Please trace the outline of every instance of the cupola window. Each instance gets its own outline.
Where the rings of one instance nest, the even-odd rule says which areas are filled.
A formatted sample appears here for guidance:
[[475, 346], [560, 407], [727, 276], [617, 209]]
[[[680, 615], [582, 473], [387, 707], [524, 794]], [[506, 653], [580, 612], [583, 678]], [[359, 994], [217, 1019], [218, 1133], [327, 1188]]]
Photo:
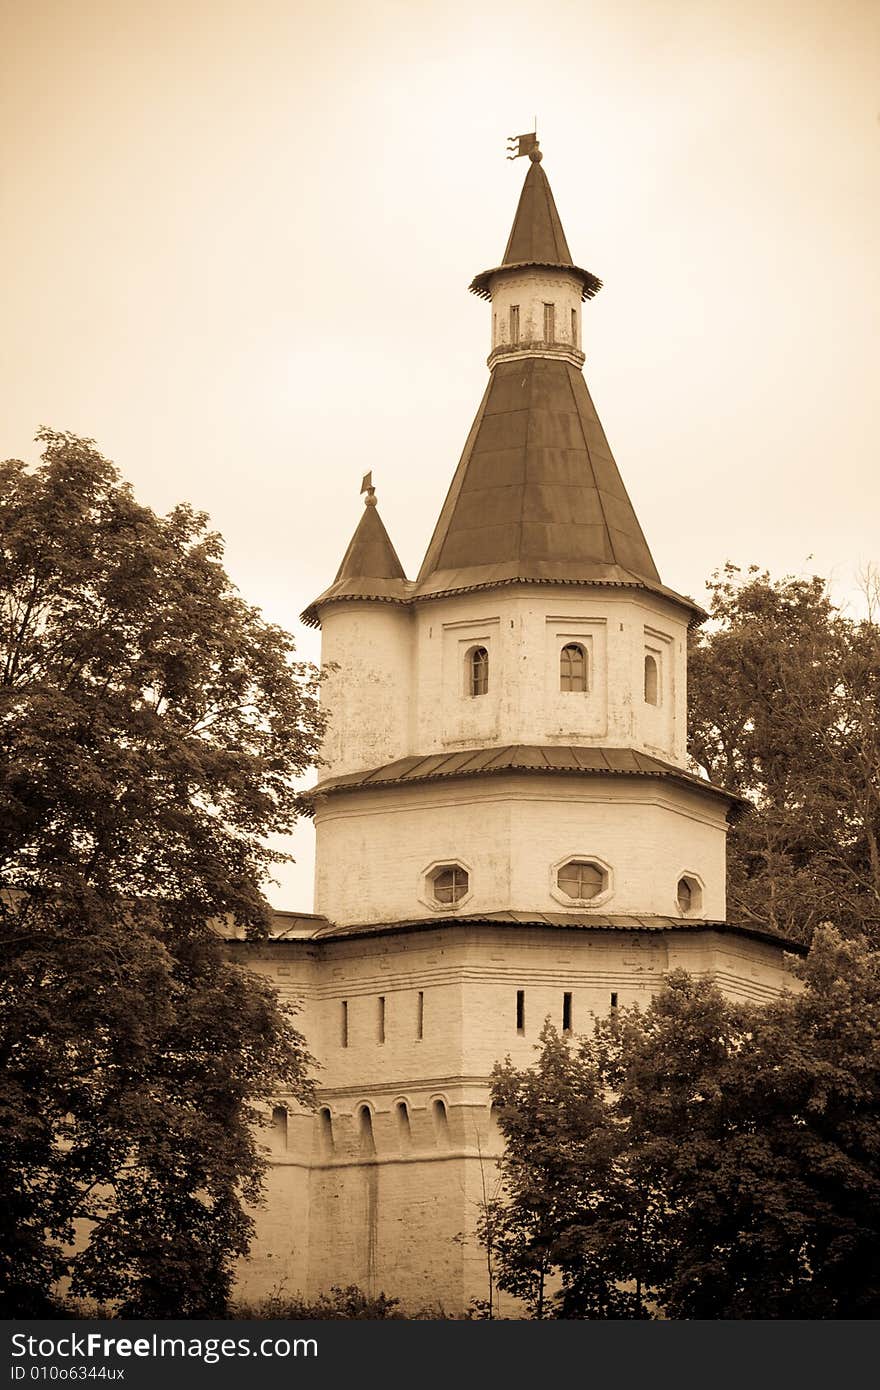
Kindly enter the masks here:
[[588, 688], [587, 654], [585, 648], [577, 643], [569, 643], [563, 647], [560, 656], [560, 689], [564, 692], [586, 692]]
[[646, 703], [655, 706], [659, 705], [659, 673], [658, 660], [654, 655], [647, 653], [644, 658], [644, 699]]
[[555, 305], [551, 303], [545, 303], [543, 307], [544, 317], [544, 331], [543, 336], [545, 342], [550, 343], [555, 342]]
[[489, 656], [486, 647], [479, 646], [471, 649], [468, 655], [468, 684], [469, 694], [474, 697], [488, 693], [488, 680]]
[[511, 344], [518, 344], [520, 335], [520, 314], [519, 305], [510, 305], [510, 340]]
[[566, 895], [574, 900], [585, 901], [596, 897], [605, 891], [607, 884], [607, 875], [600, 865], [588, 860], [571, 860], [558, 869], [557, 878], [558, 886]]
[[577, 347], [577, 311], [573, 308], [571, 311], [571, 342], [573, 346]]
[[437, 902], [448, 905], [454, 905], [467, 895], [469, 887], [469, 874], [461, 865], [447, 865], [440, 868], [436, 871], [433, 877], [432, 887], [433, 895]]

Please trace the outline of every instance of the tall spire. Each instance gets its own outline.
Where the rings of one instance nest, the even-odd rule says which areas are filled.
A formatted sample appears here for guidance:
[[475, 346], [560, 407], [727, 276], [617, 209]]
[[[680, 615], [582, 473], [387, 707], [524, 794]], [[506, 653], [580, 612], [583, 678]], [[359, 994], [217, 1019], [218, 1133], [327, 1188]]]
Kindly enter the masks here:
[[490, 379], [421, 568], [413, 596], [420, 597], [519, 582], [608, 585], [647, 588], [663, 594], [699, 613], [696, 606], [663, 586], [581, 372], [581, 301], [592, 297], [602, 285], [596, 277], [574, 265], [537, 145], [527, 151], [530, 161], [502, 264], [474, 278], [470, 290], [492, 301], [492, 342]]
[[547, 177], [540, 165], [541, 152], [535, 149], [530, 156], [531, 162], [521, 193], [512, 228], [501, 264], [541, 263], [572, 266], [572, 259]]
[[477, 275], [469, 287], [472, 292], [485, 299], [491, 298], [490, 285], [492, 277], [503, 271], [532, 267], [567, 269], [580, 281], [582, 300], [593, 298], [603, 283], [592, 273], [574, 265], [549, 182], [541, 166], [542, 152], [536, 147], [529, 152], [530, 166], [523, 185], [513, 224], [501, 264]]

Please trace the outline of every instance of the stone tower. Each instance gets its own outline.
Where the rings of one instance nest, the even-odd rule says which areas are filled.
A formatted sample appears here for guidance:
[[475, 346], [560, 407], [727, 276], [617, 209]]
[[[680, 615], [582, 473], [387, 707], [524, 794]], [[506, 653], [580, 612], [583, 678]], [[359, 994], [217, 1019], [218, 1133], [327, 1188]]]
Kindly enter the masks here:
[[244, 1283], [253, 1294], [279, 1286], [311, 1292], [353, 1282], [403, 1298], [409, 1306], [460, 1308], [486, 1293], [483, 1256], [472, 1236], [484, 1179], [500, 1144], [490, 1113], [488, 1078], [495, 1061], [507, 1054], [526, 1065], [546, 1016], [567, 1032], [587, 1029], [592, 1015], [648, 996], [666, 971], [680, 966], [714, 979], [739, 997], [765, 1000], [784, 986], [782, 941], [725, 923], [725, 840], [737, 799], [688, 771], [686, 756], [687, 628], [703, 616], [697, 605], [662, 584], [582, 375], [582, 309], [601, 283], [572, 260], [538, 149], [534, 149], [502, 263], [476, 276], [469, 288], [491, 304], [490, 377], [418, 577], [408, 581], [368, 488], [364, 513], [332, 585], [302, 615], [322, 629], [322, 660], [334, 667], [322, 694], [331, 717], [314, 801], [317, 844], [314, 916], [278, 914], [277, 933], [253, 960], [303, 1005], [302, 1027], [320, 1064], [318, 1115], [276, 1113], [269, 1208]]

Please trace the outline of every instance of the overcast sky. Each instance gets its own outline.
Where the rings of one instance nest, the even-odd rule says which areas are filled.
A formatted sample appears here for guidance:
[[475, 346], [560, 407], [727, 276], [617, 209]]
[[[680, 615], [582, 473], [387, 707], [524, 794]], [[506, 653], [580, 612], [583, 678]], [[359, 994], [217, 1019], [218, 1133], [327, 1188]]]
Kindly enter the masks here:
[[[534, 128], [574, 259], [605, 282], [584, 313], [585, 375], [664, 582], [701, 600], [705, 577], [724, 560], [829, 576], [840, 599], [858, 607], [858, 566], [880, 559], [880, 461], [877, 450], [880, 317], [880, 4], [875, 0], [552, 0], [496, 3], [257, 0], [0, 0], [0, 127], [4, 330], [0, 344], [0, 455], [37, 460], [33, 434], [43, 424], [91, 436], [157, 511], [185, 499], [208, 511], [227, 542], [227, 567], [246, 598], [298, 634], [300, 654], [317, 659], [320, 647], [297, 615], [331, 581], [361, 511], [359, 480], [372, 467], [382, 515], [410, 578], [415, 576], [486, 381], [490, 309], [465, 291], [474, 273], [499, 263], [528, 161], [505, 161], [506, 136]], [[282, 907], [311, 908], [311, 833], [296, 835], [297, 862], [271, 897]]]

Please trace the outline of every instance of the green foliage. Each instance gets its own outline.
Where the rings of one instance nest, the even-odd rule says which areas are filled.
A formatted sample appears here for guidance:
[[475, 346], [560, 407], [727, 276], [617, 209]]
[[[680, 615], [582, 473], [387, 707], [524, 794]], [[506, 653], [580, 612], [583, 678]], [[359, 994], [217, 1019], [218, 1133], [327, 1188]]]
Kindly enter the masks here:
[[261, 885], [279, 855], [266, 847], [265, 835], [290, 828], [300, 808], [294, 782], [314, 758], [321, 729], [314, 670], [294, 662], [292, 639], [240, 600], [221, 566], [222, 546], [202, 515], [183, 505], [162, 519], [137, 503], [115, 469], [86, 441], [45, 431], [43, 464], [32, 472], [16, 461], [0, 465], [0, 1043], [6, 1079], [0, 1110], [0, 1161], [5, 1175], [0, 1292], [7, 1314], [41, 1306], [60, 1277], [69, 1278], [71, 1294], [110, 1303], [133, 1315], [211, 1315], [224, 1308], [235, 1258], [246, 1250], [252, 1227], [244, 1205], [258, 1198], [264, 1157], [253, 1130], [265, 1101], [280, 1092], [309, 1103], [304, 1042], [266, 982], [231, 963], [211, 923], [228, 920], [259, 936], [269, 920]]
[[872, 616], [857, 622], [832, 605], [823, 579], [786, 578], [776, 581], [753, 566], [745, 574], [730, 564], [711, 583], [711, 625], [694, 636], [689, 657], [689, 728], [691, 754], [715, 781], [752, 800], [756, 808], [732, 828], [728, 844], [728, 897], [732, 919], [761, 926], [807, 942], [818, 923], [828, 921], [848, 934], [880, 929], [880, 627]]
[[540, 1278], [557, 1286], [549, 1308], [560, 1317], [642, 1317], [650, 1307], [672, 1318], [868, 1318], [880, 1314], [880, 952], [821, 927], [801, 972], [804, 987], [762, 1007], [733, 1005], [712, 984], [675, 972], [645, 1010], [622, 1009], [574, 1048], [547, 1029], [538, 1065], [518, 1073], [507, 1063], [496, 1071], [494, 1092], [508, 1145], [496, 1266], [499, 1287], [521, 1295], [535, 1312], [536, 1250], [541, 1255]]

